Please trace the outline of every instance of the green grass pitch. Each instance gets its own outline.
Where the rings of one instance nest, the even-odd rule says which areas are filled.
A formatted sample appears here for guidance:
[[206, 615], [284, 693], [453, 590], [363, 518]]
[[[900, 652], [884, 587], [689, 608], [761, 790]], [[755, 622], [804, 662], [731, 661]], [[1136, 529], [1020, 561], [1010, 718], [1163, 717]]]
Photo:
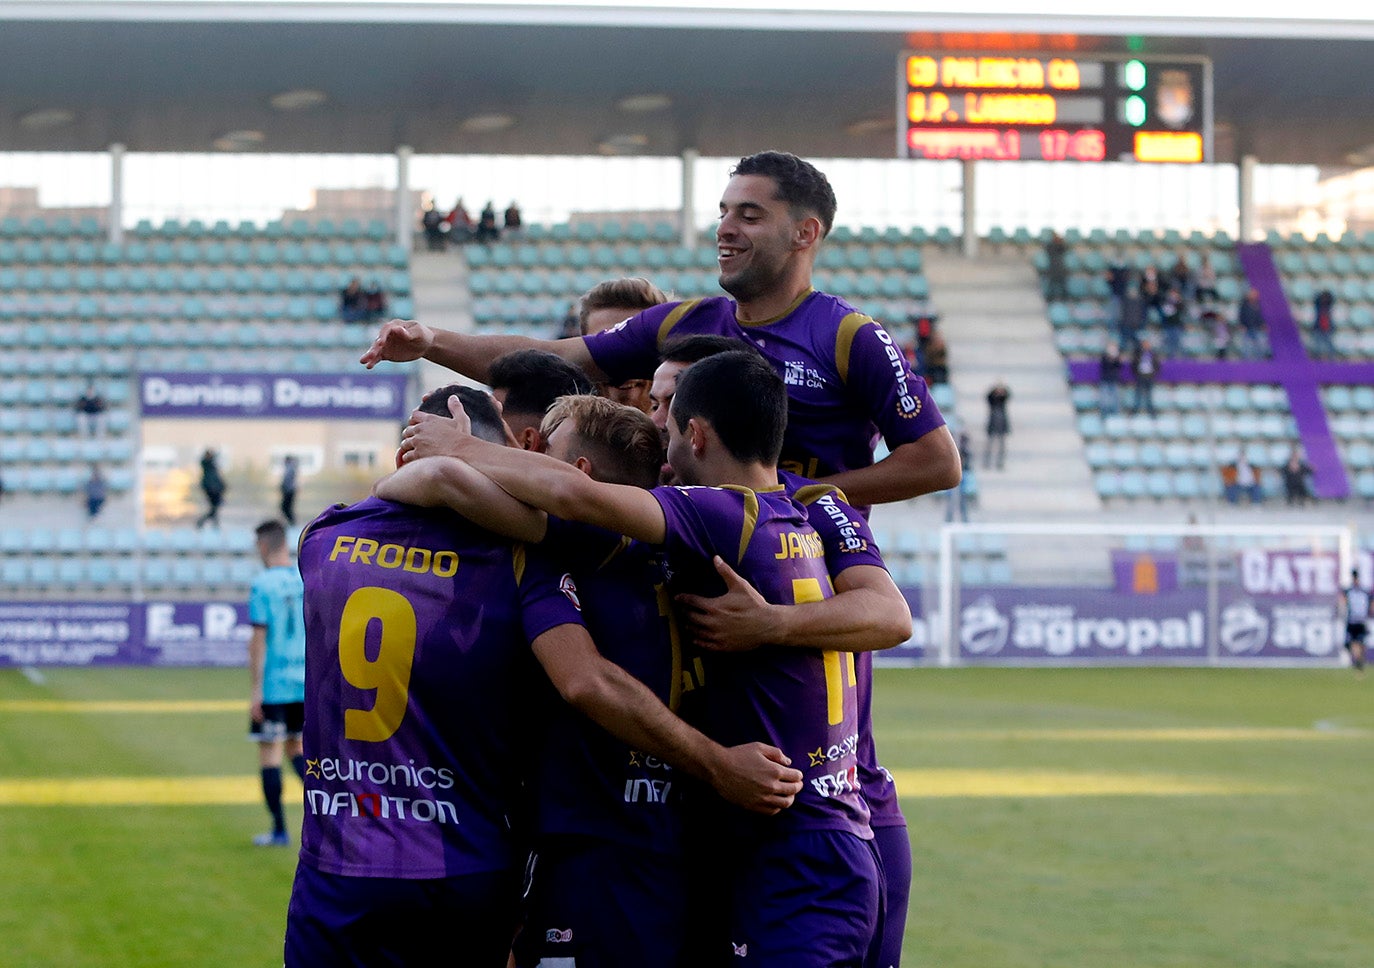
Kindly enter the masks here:
[[[915, 867], [905, 964], [950, 968], [1363, 968], [1374, 963], [1374, 929], [1367, 915], [1374, 858], [1369, 810], [1374, 798], [1374, 685], [1344, 671], [1161, 669], [887, 669], [878, 671], [874, 708], [881, 759], [898, 776], [912, 835]], [[267, 824], [256, 794], [254, 750], [244, 738], [246, 674], [241, 670], [54, 670], [35, 683], [11, 669], [0, 672], [0, 953], [0, 966], [239, 968], [277, 965], [295, 852], [252, 848], [248, 839]]]

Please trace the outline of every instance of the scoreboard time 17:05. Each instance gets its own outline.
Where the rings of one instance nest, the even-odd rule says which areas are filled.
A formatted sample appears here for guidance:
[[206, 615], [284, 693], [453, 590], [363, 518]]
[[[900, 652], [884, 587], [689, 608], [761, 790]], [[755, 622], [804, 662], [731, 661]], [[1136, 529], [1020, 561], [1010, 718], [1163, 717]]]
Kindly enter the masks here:
[[1210, 62], [1200, 58], [1149, 58], [1103, 55], [1086, 58], [1051, 55], [977, 55], [906, 52], [901, 56], [899, 88], [899, 156], [914, 159], [1120, 161], [1195, 163], [1210, 160], [1212, 117]]

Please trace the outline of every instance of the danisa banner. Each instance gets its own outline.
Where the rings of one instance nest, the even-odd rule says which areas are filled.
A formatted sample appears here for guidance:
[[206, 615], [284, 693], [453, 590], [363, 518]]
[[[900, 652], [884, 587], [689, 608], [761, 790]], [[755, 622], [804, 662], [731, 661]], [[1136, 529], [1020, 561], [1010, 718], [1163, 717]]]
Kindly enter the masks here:
[[0, 602], [0, 666], [32, 666], [148, 665], [153, 666], [245, 666], [251, 629], [245, 604], [221, 602], [100, 602], [78, 603], [36, 602]]
[[[1248, 594], [1243, 587], [1222, 588], [1214, 619], [1210, 612], [1206, 589], [1192, 587], [1151, 595], [1124, 594], [1096, 588], [963, 587], [952, 658], [956, 664], [1080, 664], [1189, 665], [1268, 662], [1331, 665], [1342, 657], [1343, 629], [1335, 596], [1275, 592], [1273, 583], [1261, 587], [1257, 581]], [[940, 660], [941, 621], [923, 609], [920, 595], [908, 588], [907, 597], [913, 613], [913, 636], [906, 644], [881, 654], [884, 659], [930, 665]]]
[[200, 372], [148, 372], [140, 374], [140, 400], [143, 417], [158, 418], [336, 419], [341, 420], [375, 419], [402, 422], [408, 417], [405, 374], [360, 372], [342, 374], [310, 373]]

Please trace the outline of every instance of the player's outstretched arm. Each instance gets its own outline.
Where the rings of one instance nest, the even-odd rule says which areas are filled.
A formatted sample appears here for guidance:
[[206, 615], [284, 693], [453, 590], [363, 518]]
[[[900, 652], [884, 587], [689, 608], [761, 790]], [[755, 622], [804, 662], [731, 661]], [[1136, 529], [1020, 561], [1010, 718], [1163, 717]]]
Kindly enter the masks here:
[[894, 502], [949, 489], [958, 485], [962, 474], [957, 445], [946, 426], [939, 426], [914, 441], [898, 445], [888, 456], [868, 467], [842, 472], [819, 480], [841, 489], [852, 505], [863, 506]]
[[551, 352], [584, 369], [593, 380], [604, 380], [605, 376], [594, 362], [581, 337], [556, 340], [541, 340], [515, 335], [479, 334], [463, 334], [431, 328], [417, 321], [393, 319], [383, 325], [374, 341], [360, 357], [360, 363], [371, 369], [380, 361], [407, 362], [423, 358], [474, 379], [487, 381], [489, 365], [499, 357], [518, 350], [535, 349]]
[[676, 600], [686, 608], [689, 627], [698, 646], [719, 651], [742, 651], [768, 644], [856, 652], [893, 648], [910, 638], [912, 625], [909, 607], [887, 572], [876, 565], [856, 565], [842, 571], [834, 580], [836, 595], [826, 600], [781, 606], [767, 602], [759, 592], [718, 556], [713, 561], [727, 588], [726, 594], [713, 598], [681, 594]]
[[790, 806], [802, 786], [802, 773], [790, 767], [790, 760], [777, 748], [759, 742], [725, 749], [674, 715], [646, 686], [600, 654], [583, 626], [564, 624], [541, 634], [533, 643], [533, 652], [564, 699], [607, 731], [628, 744], [653, 755], [712, 785], [724, 799], [753, 812], [770, 816]]
[[378, 481], [373, 488], [374, 495], [382, 499], [423, 507], [448, 507], [497, 534], [524, 542], [536, 543], [543, 540], [547, 530], [547, 514], [515, 499], [492, 480], [458, 459], [449, 457], [433, 457], [410, 461], [396, 472]]
[[548, 456], [487, 442], [463, 432], [465, 421], [457, 418], [463, 409], [456, 395], [449, 398], [449, 406], [455, 420], [421, 414], [404, 430], [403, 450], [408, 445], [418, 455], [440, 453], [458, 457], [493, 480], [515, 499], [561, 518], [593, 524], [647, 543], [662, 544], [666, 535], [666, 520], [661, 506], [651, 493], [638, 487], [597, 482], [573, 466]]

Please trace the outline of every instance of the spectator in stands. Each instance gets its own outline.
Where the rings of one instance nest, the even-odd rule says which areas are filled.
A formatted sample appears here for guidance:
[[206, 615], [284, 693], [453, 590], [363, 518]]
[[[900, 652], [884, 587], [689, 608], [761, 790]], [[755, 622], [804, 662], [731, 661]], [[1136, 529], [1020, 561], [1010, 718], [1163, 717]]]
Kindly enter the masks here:
[[1119, 304], [1118, 339], [1122, 352], [1134, 352], [1138, 347], [1140, 338], [1139, 334], [1145, 322], [1145, 310], [1144, 303], [1133, 285], [1121, 299]]
[[911, 315], [907, 318], [914, 325], [916, 336], [916, 355], [918, 359], [924, 360], [927, 350], [927, 345], [934, 333], [937, 322], [937, 318], [927, 311]]
[[955, 520], [956, 508], [959, 520], [968, 523], [968, 498], [975, 488], [974, 460], [972, 454], [972, 443], [967, 430], [961, 430], [956, 440], [962, 469], [962, 476], [959, 484], [947, 491], [946, 523]]
[[217, 530], [220, 526], [218, 515], [226, 489], [226, 485], [217, 464], [218, 453], [212, 448], [207, 448], [200, 459], [201, 477], [200, 486], [208, 502], [208, 511], [195, 523], [198, 530], [207, 523], [213, 523]]
[[[1109, 324], [1124, 332], [1125, 324], [1123, 317], [1123, 301], [1133, 288], [1134, 272], [1126, 263], [1123, 255], [1119, 253], [1106, 270], [1106, 279], [1110, 296]], [[1133, 349], [1133, 343], [1128, 343], [1124, 338], [1119, 341], [1124, 350]]]
[[987, 393], [988, 417], [986, 429], [987, 439], [984, 460], [984, 468], [993, 467], [994, 461], [997, 469], [1003, 469], [1005, 460], [1006, 437], [1010, 431], [1008, 408], [1010, 390], [1000, 376]]
[[368, 283], [363, 292], [364, 309], [366, 319], [370, 322], [379, 322], [385, 317], [387, 309], [387, 299], [379, 283], [374, 277]]
[[1161, 298], [1158, 309], [1160, 318], [1160, 325], [1164, 340], [1163, 353], [1168, 359], [1180, 356], [1184, 323], [1184, 310], [1182, 294], [1176, 289], [1170, 288]]
[[1184, 252], [1180, 251], [1165, 280], [1165, 288], [1176, 289], [1184, 302], [1191, 302], [1197, 297], [1197, 279], [1188, 264]]
[[1229, 324], [1225, 316], [1209, 302], [1199, 318], [1204, 330], [1210, 334], [1214, 355], [1217, 360], [1225, 360], [1229, 354], [1231, 341], [1231, 333]]
[[1134, 394], [1130, 413], [1135, 414], [1143, 408], [1152, 418], [1157, 414], [1153, 402], [1153, 387], [1158, 374], [1159, 362], [1148, 338], [1140, 340], [1132, 356], [1131, 367], [1134, 380]]
[[1241, 328], [1242, 341], [1241, 346], [1242, 355], [1248, 358], [1258, 358], [1265, 355], [1262, 340], [1265, 324], [1257, 290], [1250, 286], [1237, 311], [1237, 320]]
[[88, 519], [95, 519], [102, 509], [107, 499], [107, 487], [105, 479], [98, 465], [92, 464], [90, 470], [90, 474], [84, 488]]
[[1288, 459], [1280, 471], [1284, 486], [1286, 503], [1291, 506], [1304, 506], [1312, 498], [1310, 487], [1311, 468], [1305, 461], [1300, 447], [1294, 445]]
[[1067, 246], [1060, 233], [1053, 232], [1045, 245], [1047, 262], [1046, 283], [1046, 298], [1048, 302], [1062, 301], [1068, 299], [1067, 282], [1068, 275], [1066, 262]]
[[1206, 302], [1216, 302], [1219, 296], [1217, 288], [1217, 273], [1212, 264], [1210, 254], [1205, 252], [1201, 256], [1199, 268], [1196, 277], [1196, 288], [1195, 295], [1199, 303]]
[[927, 341], [925, 351], [922, 357], [926, 380], [931, 384], [948, 383], [948, 351], [947, 344], [941, 332], [935, 328]]
[[78, 412], [83, 415], [87, 436], [95, 437], [100, 433], [103, 416], [107, 408], [106, 402], [103, 397], [96, 389], [93, 380], [88, 380], [83, 391], [76, 401], [75, 407]]
[[1252, 505], [1262, 503], [1263, 495], [1258, 471], [1250, 464], [1243, 450], [1233, 464], [1229, 465], [1231, 473], [1228, 475], [1224, 467], [1223, 472], [1224, 494], [1230, 504], [1237, 504], [1242, 494], [1247, 495]]
[[448, 227], [448, 235], [449, 241], [455, 244], [464, 244], [472, 239], [474, 231], [473, 221], [460, 196], [445, 220]]
[[512, 200], [504, 213], [504, 227], [507, 232], [517, 232], [523, 228], [522, 214], [515, 200]]
[[280, 510], [287, 525], [292, 527], [295, 523], [294, 506], [297, 492], [299, 465], [298, 459], [295, 455], [289, 454], [283, 458], [283, 469], [280, 484]]
[[498, 241], [500, 237], [500, 229], [496, 220], [496, 215], [493, 202], [489, 200], [481, 212], [474, 237], [479, 243], [488, 244]]
[[1157, 268], [1151, 265], [1143, 270], [1139, 287], [1139, 294], [1142, 302], [1146, 320], [1160, 321], [1160, 308], [1164, 294]]
[[1332, 339], [1334, 327], [1334, 313], [1335, 295], [1328, 289], [1323, 289], [1317, 293], [1314, 299], [1314, 315], [1313, 320], [1314, 352], [1319, 358], [1330, 359], [1338, 355]]
[[[604, 281], [593, 287], [582, 296], [579, 303], [579, 334], [584, 336], [604, 331], [644, 310], [668, 302], [668, 298], [660, 289], [644, 278], [623, 278]], [[651, 408], [649, 393], [652, 373], [642, 378], [633, 378], [617, 384], [597, 384], [598, 394], [623, 405], [632, 406], [648, 414]]]
[[575, 302], [570, 305], [561, 323], [555, 340], [583, 336], [581, 328], [579, 303]]
[[421, 220], [421, 226], [423, 230], [428, 251], [444, 251], [446, 244], [446, 238], [444, 232], [444, 216], [436, 208], [432, 200], [428, 200], [423, 208]]
[[366, 321], [366, 299], [360, 279], [354, 275], [340, 292], [340, 318], [346, 323]]
[[1102, 416], [1108, 416], [1118, 413], [1120, 409], [1120, 396], [1119, 387], [1121, 380], [1121, 370], [1122, 360], [1119, 348], [1115, 342], [1108, 342], [1099, 359], [1099, 409]]

